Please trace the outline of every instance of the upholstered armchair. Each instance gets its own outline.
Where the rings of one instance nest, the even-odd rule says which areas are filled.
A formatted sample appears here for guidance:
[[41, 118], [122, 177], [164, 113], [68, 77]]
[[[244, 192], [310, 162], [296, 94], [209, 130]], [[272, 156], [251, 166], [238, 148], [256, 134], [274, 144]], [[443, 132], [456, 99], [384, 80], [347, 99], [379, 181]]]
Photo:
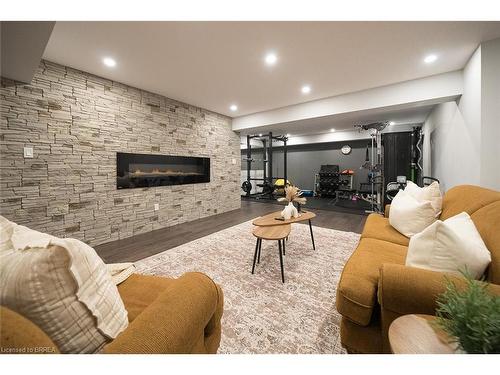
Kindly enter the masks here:
[[[221, 321], [223, 310], [223, 295], [221, 289], [208, 277], [201, 273], [187, 273], [177, 279], [134, 274], [117, 287], [128, 313], [129, 326], [112, 341], [105, 345], [101, 352], [118, 354], [127, 353], [216, 353], [220, 343], [221, 333]], [[3, 353], [33, 353], [37, 352], [58, 353], [58, 349], [48, 336], [32, 322], [6, 307], [1, 307], [0, 326], [1, 349]]]

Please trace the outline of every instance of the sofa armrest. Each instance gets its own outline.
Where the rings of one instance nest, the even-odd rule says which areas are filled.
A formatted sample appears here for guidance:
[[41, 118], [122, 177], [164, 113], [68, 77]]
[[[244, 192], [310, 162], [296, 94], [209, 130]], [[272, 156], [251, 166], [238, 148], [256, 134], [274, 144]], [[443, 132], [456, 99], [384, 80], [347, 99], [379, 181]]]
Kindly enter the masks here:
[[14, 311], [4, 306], [0, 306], [0, 353], [5, 354], [53, 354], [60, 353], [54, 342], [36, 325], [31, 321]]
[[384, 214], [385, 218], [389, 218], [390, 204], [386, 204], [388, 205], [385, 205]]
[[183, 353], [200, 352], [199, 341], [204, 339], [204, 352], [216, 352], [220, 341], [221, 320], [223, 305], [223, 297], [221, 289], [207, 276], [201, 273], [186, 273], [159, 295], [155, 301], [150, 305], [129, 324], [128, 328], [113, 341], [104, 347], [103, 353]]
[[[381, 269], [380, 274], [378, 292], [378, 297], [379, 303], [384, 310], [389, 310], [400, 315], [409, 314], [424, 314], [435, 315], [436, 306], [436, 298], [446, 290], [446, 277], [460, 287], [466, 285], [465, 279], [459, 276], [395, 264], [384, 264]], [[496, 295], [500, 295], [500, 285], [490, 284], [487, 290]]]

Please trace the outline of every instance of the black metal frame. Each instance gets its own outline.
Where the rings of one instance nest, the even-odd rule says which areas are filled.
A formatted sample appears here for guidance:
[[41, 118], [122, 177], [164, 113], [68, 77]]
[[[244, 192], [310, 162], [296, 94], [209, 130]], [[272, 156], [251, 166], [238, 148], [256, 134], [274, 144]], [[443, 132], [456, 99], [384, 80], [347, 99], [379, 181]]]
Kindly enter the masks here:
[[[278, 246], [280, 261], [281, 275], [283, 284], [285, 282], [283, 256], [286, 256], [286, 241], [288, 241], [288, 236], [282, 239], [278, 240]], [[262, 245], [262, 238], [257, 237], [253, 261], [252, 269], [251, 273], [254, 274], [256, 263], [260, 264], [261, 253]], [[311, 219], [308, 220], [313, 250], [315, 250], [315, 245]]]
[[315, 249], [315, 245], [313, 233], [312, 227], [312, 223], [310, 219], [308, 220], [310, 231], [311, 237], [313, 248], [314, 251]]
[[[210, 158], [204, 157], [169, 155], [132, 153], [116, 152], [116, 188], [121, 189], [142, 188], [201, 183], [206, 183], [210, 182]], [[170, 173], [147, 170], [155, 167], [167, 170], [172, 168], [177, 169], [179, 173]], [[131, 169], [134, 164], [145, 168], [141, 174], [134, 174]], [[181, 174], [186, 171], [195, 173]]]
[[[283, 256], [287, 255], [286, 254], [286, 250], [285, 239], [281, 239], [279, 240], [278, 241], [278, 246], [280, 262], [281, 274], [282, 282], [285, 283], [284, 270]], [[254, 274], [255, 268], [256, 263], [260, 265], [260, 260], [262, 244], [262, 238], [257, 238], [254, 256], [253, 261], [252, 272], [250, 273]]]
[[[287, 178], [287, 144], [288, 138], [282, 135], [274, 136], [270, 131], [267, 135], [247, 135], [247, 150], [246, 154], [247, 172], [247, 182], [251, 184], [251, 181], [263, 181], [263, 184], [267, 184], [270, 186], [274, 186], [273, 181], [283, 177], [273, 177], [272, 174], [273, 158], [272, 154], [273, 150], [273, 140], [283, 142], [284, 162], [284, 176], [283, 178], [286, 186]], [[264, 166], [263, 171], [263, 178], [251, 178], [251, 164], [253, 161], [252, 156], [251, 139], [259, 139], [263, 145], [263, 162]], [[251, 189], [250, 189], [245, 192], [247, 197], [260, 195], [259, 196], [267, 194], [268, 192], [250, 194]], [[268, 194], [272, 195], [272, 191]]]

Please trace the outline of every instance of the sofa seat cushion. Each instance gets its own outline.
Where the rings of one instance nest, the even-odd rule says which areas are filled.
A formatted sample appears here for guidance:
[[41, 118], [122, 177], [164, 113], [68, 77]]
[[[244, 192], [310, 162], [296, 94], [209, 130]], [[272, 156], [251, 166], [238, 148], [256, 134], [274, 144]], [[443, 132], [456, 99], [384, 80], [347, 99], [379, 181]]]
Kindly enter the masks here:
[[409, 242], [408, 238], [400, 233], [391, 226], [389, 222], [389, 219], [378, 214], [373, 213], [369, 215], [366, 221], [361, 237], [364, 238], [370, 238], [377, 239], [394, 243], [400, 245], [404, 246], [408, 246]]
[[148, 275], [133, 274], [118, 286], [118, 290], [127, 311], [129, 322], [131, 322], [147, 307], [168, 287], [176, 280], [167, 278]]
[[346, 318], [357, 324], [364, 326], [369, 326], [374, 308], [377, 302], [377, 291], [379, 276], [379, 271], [384, 263], [392, 263], [404, 265], [407, 251], [407, 247], [389, 242], [371, 238], [362, 238], [357, 248], [351, 256], [345, 266], [340, 280], [336, 298], [337, 310]]

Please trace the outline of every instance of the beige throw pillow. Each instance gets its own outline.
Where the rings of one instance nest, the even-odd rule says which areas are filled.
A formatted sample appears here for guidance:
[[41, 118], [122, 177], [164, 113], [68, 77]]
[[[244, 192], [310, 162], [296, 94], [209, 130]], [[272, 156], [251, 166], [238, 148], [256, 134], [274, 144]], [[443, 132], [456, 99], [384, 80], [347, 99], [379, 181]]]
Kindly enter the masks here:
[[442, 210], [442, 195], [439, 186], [439, 182], [435, 181], [428, 186], [422, 188], [417, 185], [411, 181], [407, 181], [407, 185], [404, 190], [407, 193], [420, 202], [430, 201], [435, 212], [435, 216], [438, 218]]
[[420, 233], [413, 236], [410, 240], [406, 261], [407, 266], [422, 268], [430, 270], [455, 274], [459, 274], [466, 269], [475, 278], [480, 278], [484, 273], [491, 260], [491, 255], [470, 217], [467, 213], [463, 212], [455, 216], [451, 217], [444, 221], [437, 221]]
[[391, 203], [391, 207], [389, 213], [389, 221], [392, 227], [407, 237], [410, 237], [422, 231], [436, 220], [435, 211], [430, 201], [418, 201], [406, 192], [401, 190], [397, 194]]
[[128, 324], [127, 313], [117, 289], [105, 265], [93, 249], [77, 239], [61, 239], [20, 226], [0, 216], [0, 233], [2, 237], [0, 244], [0, 303], [24, 316], [40, 327], [56, 344], [62, 353], [94, 353], [125, 329]]

